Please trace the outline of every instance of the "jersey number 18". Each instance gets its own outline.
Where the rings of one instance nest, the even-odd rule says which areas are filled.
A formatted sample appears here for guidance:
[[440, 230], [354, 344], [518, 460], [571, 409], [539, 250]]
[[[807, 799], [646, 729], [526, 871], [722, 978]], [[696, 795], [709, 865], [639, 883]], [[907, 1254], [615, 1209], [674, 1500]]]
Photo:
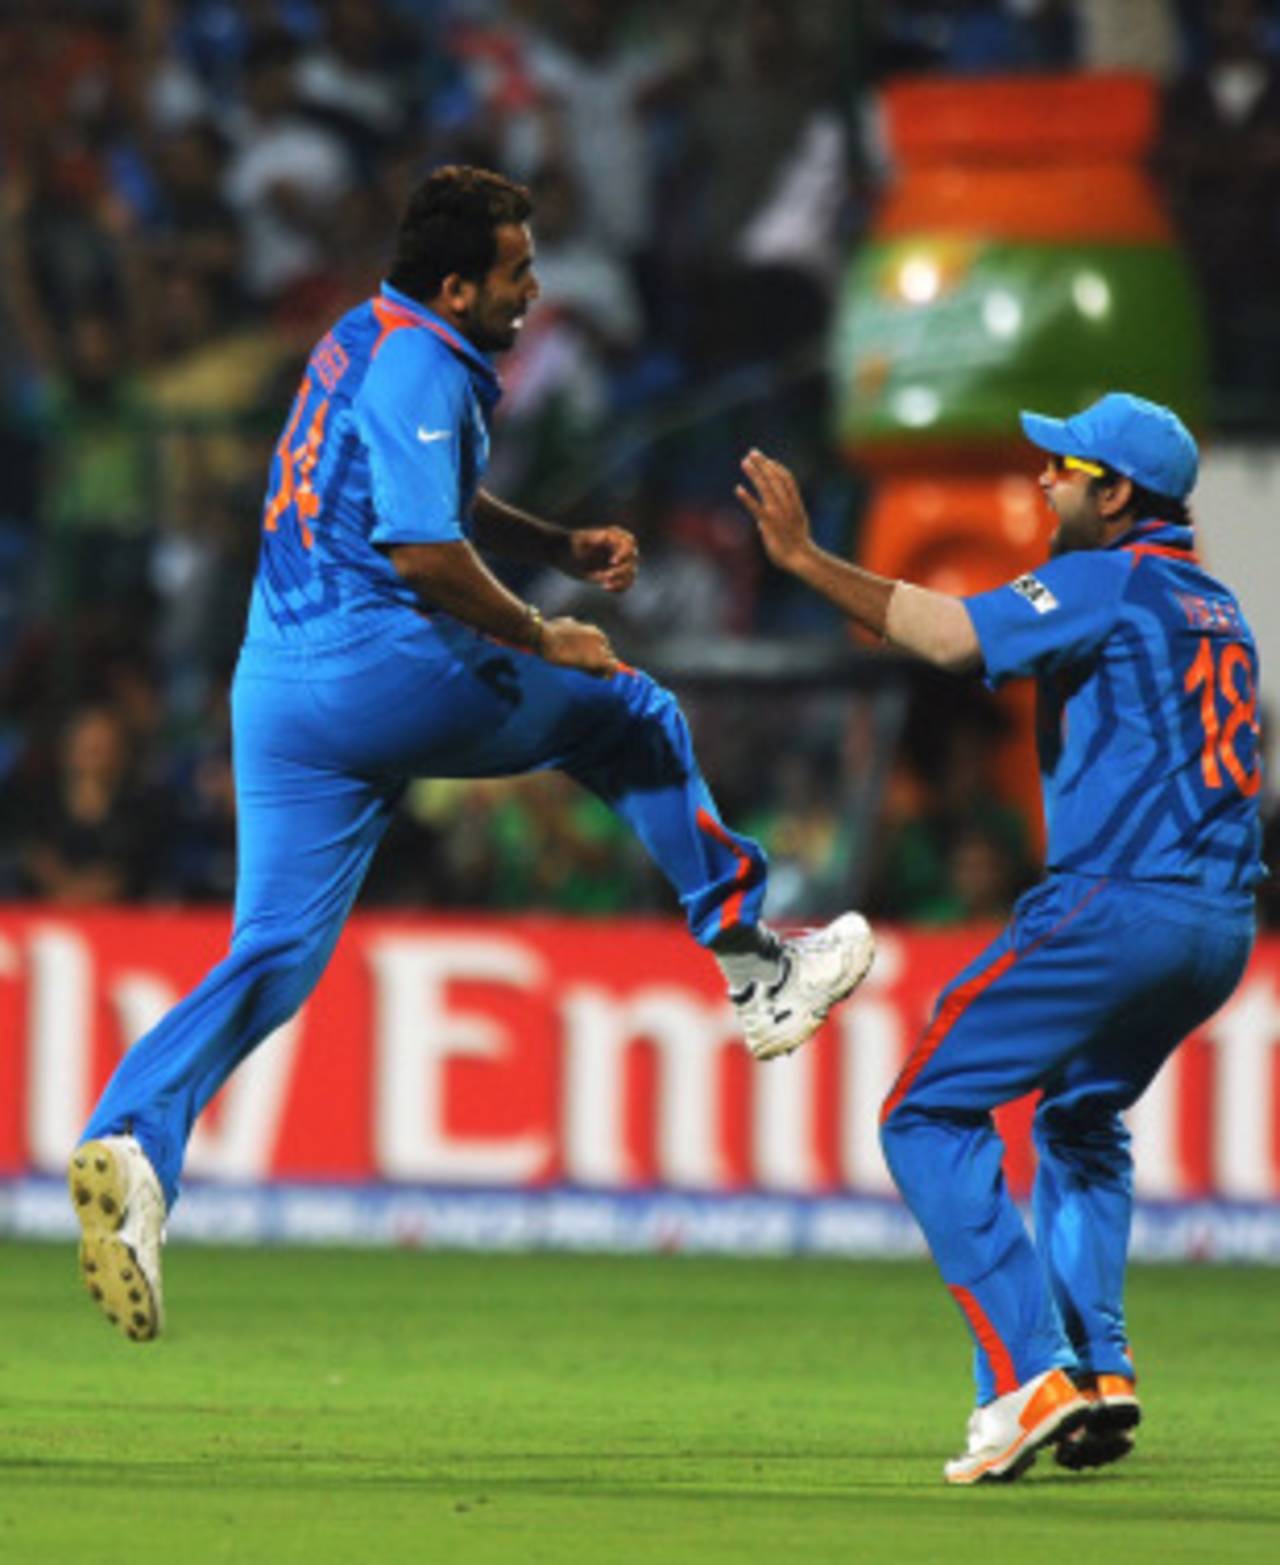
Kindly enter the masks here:
[[[1207, 636], [1200, 637], [1197, 653], [1183, 681], [1188, 694], [1200, 690], [1199, 710], [1203, 732], [1201, 771], [1207, 788], [1219, 791], [1224, 785], [1224, 771], [1247, 798], [1257, 795], [1261, 782], [1261, 760], [1255, 759], [1252, 771], [1246, 773], [1234, 746], [1240, 727], [1246, 727], [1257, 737], [1259, 731], [1253, 678], [1248, 652], [1241, 642], [1226, 642], [1215, 663], [1214, 642]], [[1225, 722], [1220, 722], [1218, 704], [1220, 694], [1228, 708]]]

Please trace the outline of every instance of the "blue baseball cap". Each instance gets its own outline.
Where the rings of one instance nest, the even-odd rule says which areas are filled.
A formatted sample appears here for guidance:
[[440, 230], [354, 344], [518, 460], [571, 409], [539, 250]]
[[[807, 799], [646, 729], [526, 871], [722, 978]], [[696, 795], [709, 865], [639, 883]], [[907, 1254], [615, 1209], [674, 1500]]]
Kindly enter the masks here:
[[1196, 442], [1182, 421], [1168, 407], [1129, 393], [1113, 391], [1072, 417], [1059, 420], [1024, 410], [1020, 416], [1022, 428], [1032, 444], [1055, 455], [1099, 462], [1156, 494], [1182, 500], [1190, 493], [1197, 479], [1199, 455]]

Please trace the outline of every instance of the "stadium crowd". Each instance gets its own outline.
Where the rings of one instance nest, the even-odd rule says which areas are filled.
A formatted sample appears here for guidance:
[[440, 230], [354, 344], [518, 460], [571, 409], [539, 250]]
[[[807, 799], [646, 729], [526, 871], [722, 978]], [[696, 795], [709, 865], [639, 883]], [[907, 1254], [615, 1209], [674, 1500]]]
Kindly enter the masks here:
[[[852, 547], [865, 487], [836, 451], [827, 414], [826, 339], [838, 272], [868, 226], [884, 171], [874, 112], [877, 86], [900, 71], [970, 73], [1139, 66], [1161, 77], [1163, 116], [1153, 169], [1205, 292], [1212, 350], [1212, 403], [1219, 425], [1247, 433], [1274, 424], [1280, 390], [1280, 7], [1274, 3], [1069, 0], [680, 0], [45, 0], [0, 0], [0, 895], [68, 902], [225, 899], [231, 890], [235, 824], [224, 693], [255, 560], [262, 483], [302, 358], [333, 317], [377, 287], [394, 218], [416, 174], [435, 161], [496, 166], [532, 185], [542, 299], [504, 370], [492, 488], [562, 519], [625, 518], [644, 542], [642, 581], [601, 621], [632, 656], [690, 631], [704, 638], [843, 633], [828, 610], [765, 569], [753, 531], [730, 498], [737, 457], [752, 443], [781, 450], [807, 474], [817, 536], [835, 550]], [[844, 905], [851, 860], [873, 913], [939, 922], [1001, 916], [1033, 872], [1027, 823], [996, 801], [984, 765], [993, 708], [931, 693], [917, 689], [870, 831], [850, 806], [871, 745], [864, 698], [830, 690], [796, 702], [798, 742], [780, 750], [761, 702], [723, 692], [690, 701], [707, 770], [730, 819], [760, 837], [777, 865], [774, 915], [819, 915]], [[605, 809], [553, 777], [475, 787], [435, 783], [412, 790], [365, 892], [366, 900], [607, 913], [666, 907], [666, 893]], [[573, 611], [573, 583], [524, 582], [548, 613]]]

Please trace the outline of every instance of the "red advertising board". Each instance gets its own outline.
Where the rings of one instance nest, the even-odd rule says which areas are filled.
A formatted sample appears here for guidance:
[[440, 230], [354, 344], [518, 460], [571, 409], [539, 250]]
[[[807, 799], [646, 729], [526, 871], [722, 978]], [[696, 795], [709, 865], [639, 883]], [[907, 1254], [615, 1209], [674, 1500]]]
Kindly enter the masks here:
[[[829, 1023], [815, 1045], [771, 1066], [757, 1066], [740, 1046], [715, 965], [671, 922], [364, 915], [353, 917], [321, 986], [306, 1007], [241, 1068], [199, 1122], [187, 1174], [217, 1181], [373, 1183], [473, 1190], [673, 1191], [694, 1194], [891, 1195], [876, 1136], [878, 1108], [943, 982], [984, 944], [991, 931], [923, 932], [884, 928], [873, 978]], [[115, 1060], [223, 953], [229, 923], [224, 913], [136, 910], [70, 912], [29, 906], [0, 909], [0, 1179], [57, 1174]], [[1263, 940], [1235, 997], [1174, 1058], [1132, 1115], [1137, 1193], [1150, 1201], [1279, 1201], [1280, 939]], [[1013, 1189], [1025, 1194], [1031, 1172], [1026, 1103], [1003, 1112]]]

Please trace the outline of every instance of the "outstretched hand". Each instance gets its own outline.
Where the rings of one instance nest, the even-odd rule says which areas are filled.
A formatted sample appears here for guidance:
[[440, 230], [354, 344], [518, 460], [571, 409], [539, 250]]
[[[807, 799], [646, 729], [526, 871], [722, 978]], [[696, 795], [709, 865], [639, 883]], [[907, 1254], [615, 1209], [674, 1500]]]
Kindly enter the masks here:
[[752, 488], [740, 483], [735, 489], [735, 495], [757, 523], [763, 545], [770, 560], [781, 569], [793, 572], [811, 546], [810, 522], [795, 477], [786, 466], [753, 449], [742, 462], [742, 468]]
[[638, 567], [639, 549], [635, 536], [627, 529], [615, 526], [575, 530], [568, 534], [567, 556], [563, 564], [566, 573], [599, 586], [612, 593], [624, 592], [634, 583]]

